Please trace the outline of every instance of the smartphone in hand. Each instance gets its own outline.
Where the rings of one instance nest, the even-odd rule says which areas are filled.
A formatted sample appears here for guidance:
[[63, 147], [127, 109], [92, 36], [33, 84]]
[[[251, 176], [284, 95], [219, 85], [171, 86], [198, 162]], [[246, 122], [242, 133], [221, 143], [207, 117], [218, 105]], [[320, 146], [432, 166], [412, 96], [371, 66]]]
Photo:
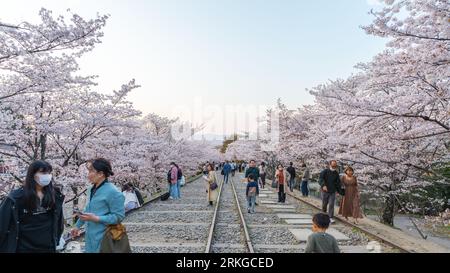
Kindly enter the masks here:
[[78, 216], [85, 214], [80, 210], [78, 209], [74, 209], [73, 212], [75, 214]]

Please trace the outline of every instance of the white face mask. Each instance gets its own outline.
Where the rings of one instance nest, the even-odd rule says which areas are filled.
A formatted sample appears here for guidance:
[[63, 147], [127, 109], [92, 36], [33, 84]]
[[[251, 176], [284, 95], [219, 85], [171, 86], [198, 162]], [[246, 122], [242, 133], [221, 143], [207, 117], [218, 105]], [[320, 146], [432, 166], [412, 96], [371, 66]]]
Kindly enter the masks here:
[[44, 187], [49, 185], [52, 179], [52, 175], [50, 174], [39, 174], [41, 175], [37, 175], [37, 179], [38, 178], [36, 181], [40, 186]]

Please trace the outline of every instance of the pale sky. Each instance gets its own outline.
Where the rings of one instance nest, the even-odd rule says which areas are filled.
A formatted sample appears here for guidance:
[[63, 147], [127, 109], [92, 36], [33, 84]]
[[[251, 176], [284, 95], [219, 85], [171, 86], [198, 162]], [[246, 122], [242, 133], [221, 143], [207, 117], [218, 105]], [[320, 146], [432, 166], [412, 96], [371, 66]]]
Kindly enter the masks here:
[[[313, 99], [305, 90], [332, 79], [349, 76], [354, 70], [353, 66], [359, 62], [366, 61], [383, 50], [385, 43], [382, 39], [366, 35], [359, 26], [369, 24], [373, 19], [367, 12], [372, 8], [378, 8], [377, 0], [321, 0], [307, 1], [281, 0], [130, 0], [126, 1], [112, 0], [32, 0], [0, 0], [0, 20], [11, 23], [23, 21], [37, 22], [40, 7], [52, 10], [54, 14], [68, 16], [67, 9], [86, 18], [91, 18], [97, 13], [111, 15], [104, 30], [103, 43], [80, 60], [81, 73], [85, 75], [99, 75], [99, 91], [107, 93], [134, 78], [142, 87], [134, 92], [130, 98], [136, 108], [146, 113], [154, 113], [171, 117], [178, 115], [184, 120], [196, 123], [207, 122], [205, 132], [220, 134], [224, 131], [221, 126], [226, 109], [236, 105], [241, 105], [234, 127], [234, 118], [226, 120], [225, 132], [244, 131], [245, 126], [243, 110], [273, 105], [279, 97], [291, 108], [313, 103]], [[257, 114], [255, 110], [250, 111], [250, 124]], [[216, 108], [208, 109], [208, 104]], [[175, 109], [183, 109], [180, 114]]]

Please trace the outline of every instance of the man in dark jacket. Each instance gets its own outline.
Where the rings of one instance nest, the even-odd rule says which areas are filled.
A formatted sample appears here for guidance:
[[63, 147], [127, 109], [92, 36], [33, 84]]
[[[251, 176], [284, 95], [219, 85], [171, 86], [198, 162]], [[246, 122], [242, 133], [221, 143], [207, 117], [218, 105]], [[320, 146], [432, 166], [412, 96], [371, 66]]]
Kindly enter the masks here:
[[[258, 181], [260, 176], [259, 170], [256, 166], [256, 162], [255, 160], [251, 160], [248, 168], [245, 173], [245, 177], [248, 183], [249, 181], [249, 175], [252, 174], [254, 175], [255, 181]], [[258, 202], [257, 204], [255, 200], [255, 205], [258, 205]], [[258, 193], [259, 191], [259, 184], [258, 186]]]
[[[19, 231], [21, 228], [21, 224], [19, 216], [20, 201], [24, 196], [24, 188], [19, 188], [21, 189], [14, 190], [4, 199], [0, 205], [0, 253], [16, 253], [19, 240]], [[64, 195], [55, 187], [55, 208], [52, 213], [53, 218], [51, 226], [55, 250], [57, 245], [58, 245], [62, 234], [64, 230], [64, 221], [62, 207], [64, 200]], [[41, 237], [42, 234], [36, 233], [33, 237], [37, 238]]]
[[228, 160], [227, 160], [224, 166], [223, 165], [223, 170], [222, 170], [224, 177], [224, 182], [227, 183], [228, 183], [229, 175], [232, 170], [232, 166], [230, 164]]
[[328, 206], [328, 213], [330, 217], [332, 223], [334, 222], [333, 218], [334, 214], [334, 208], [336, 193], [337, 192], [343, 195], [343, 190], [341, 184], [339, 173], [337, 169], [337, 161], [333, 159], [330, 163], [330, 168], [325, 169], [320, 173], [319, 182], [321, 188], [322, 196], [322, 209], [325, 214]]
[[255, 181], [258, 181], [259, 177], [260, 177], [259, 170], [256, 166], [256, 164], [255, 160], [251, 160], [248, 168], [245, 173], [245, 177], [247, 180], [248, 182], [248, 178], [249, 174], [253, 174], [255, 178]]
[[289, 183], [289, 187], [292, 193], [295, 186], [295, 182], [296, 172], [295, 168], [293, 166], [293, 162], [290, 162], [290, 166], [288, 167], [286, 171], [288, 172], [290, 176]]

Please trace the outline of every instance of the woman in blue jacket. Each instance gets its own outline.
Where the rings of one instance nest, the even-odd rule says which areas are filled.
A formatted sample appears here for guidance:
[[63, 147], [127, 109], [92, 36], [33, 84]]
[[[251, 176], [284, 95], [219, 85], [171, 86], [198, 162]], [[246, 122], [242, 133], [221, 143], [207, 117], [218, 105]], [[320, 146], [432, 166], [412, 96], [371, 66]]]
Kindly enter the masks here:
[[114, 175], [110, 162], [102, 158], [98, 158], [87, 163], [88, 172], [88, 180], [94, 185], [88, 191], [87, 200], [87, 204], [84, 211], [79, 215], [79, 219], [76, 224], [76, 228], [72, 230], [72, 236], [79, 236], [80, 228], [86, 224], [85, 243], [85, 253], [99, 253], [102, 239], [103, 239], [107, 226], [120, 223], [125, 218], [124, 198], [123, 194], [112, 184], [108, 181], [108, 177]]

